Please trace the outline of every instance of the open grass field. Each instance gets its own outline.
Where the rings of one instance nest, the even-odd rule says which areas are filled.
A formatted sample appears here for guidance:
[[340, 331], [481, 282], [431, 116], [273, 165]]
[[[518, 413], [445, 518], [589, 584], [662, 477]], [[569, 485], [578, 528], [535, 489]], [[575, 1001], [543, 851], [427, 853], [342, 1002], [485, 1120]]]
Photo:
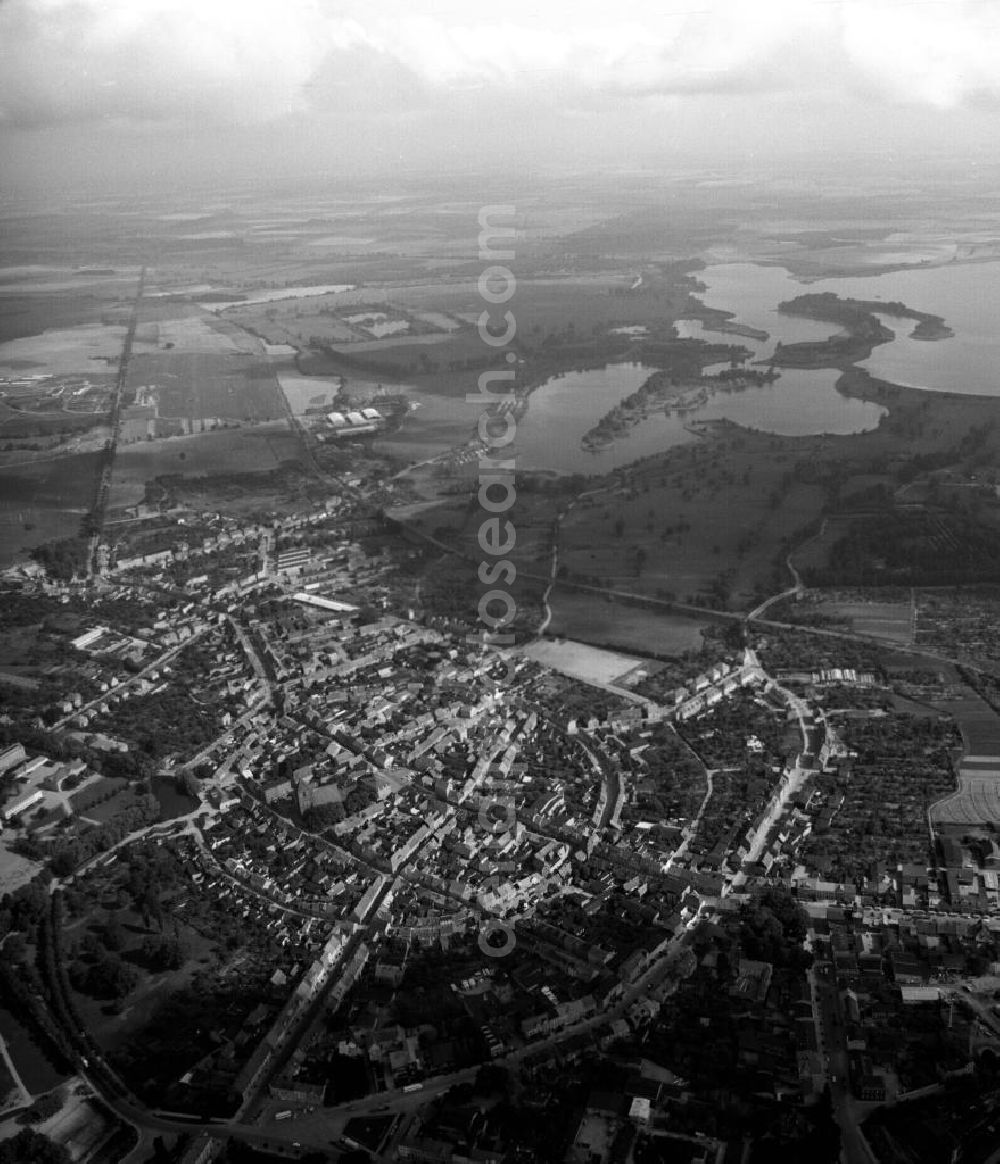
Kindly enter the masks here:
[[10, 893], [21, 886], [28, 883], [42, 867], [40, 862], [34, 862], [11, 851], [7, 847], [7, 843], [15, 837], [12, 831], [4, 830], [3, 837], [3, 843], [0, 847], [0, 895]]
[[126, 789], [114, 795], [111, 799], [81, 810], [80, 815], [84, 817], [89, 821], [94, 821], [100, 824], [104, 824], [117, 814], [131, 806], [135, 800], [134, 795]]
[[288, 462], [297, 461], [300, 453], [299, 440], [283, 421], [263, 424], [226, 428], [195, 435], [141, 442], [121, 448], [116, 457], [112, 483], [111, 504], [113, 508], [135, 504], [144, 496], [146, 481], [159, 476], [205, 477], [215, 475], [266, 472]]
[[774, 438], [749, 433], [744, 436], [719, 435], [697, 445], [674, 449], [668, 460], [624, 471], [624, 486], [587, 498], [574, 508], [562, 525], [560, 559], [575, 580], [599, 579], [602, 585], [656, 596], [669, 595], [706, 604], [712, 598], [735, 610], [750, 607], [756, 594], [786, 585], [787, 572], [782, 565], [785, 543], [819, 514], [824, 492], [816, 485], [785, 481], [789, 466]]
[[[51, 542], [73, 537], [78, 534], [86, 508], [82, 506], [78, 509], [48, 509], [36, 506], [29, 511], [17, 505], [10, 505], [0, 494], [0, 568], [6, 568], [36, 548]], [[31, 518], [26, 522], [22, 515], [29, 512]]]
[[171, 479], [169, 492], [177, 503], [198, 511], [221, 511], [234, 516], [251, 516], [256, 520], [266, 520], [268, 516], [298, 512], [329, 495], [329, 489], [312, 475], [298, 467], [287, 467], [266, 472], [218, 475], [203, 475]]
[[22, 551], [58, 538], [75, 536], [92, 499], [99, 462], [98, 453], [86, 453], [0, 468], [0, 562], [9, 563]]
[[277, 375], [278, 382], [292, 412], [296, 416], [301, 415], [312, 409], [333, 407], [332, 402], [340, 389], [340, 378], [305, 377], [296, 373], [280, 372]]
[[944, 706], [955, 716], [961, 731], [966, 756], [981, 755], [1000, 756], [1000, 714], [996, 713], [983, 699], [973, 696], [965, 700], [953, 701]]
[[[0, 345], [19, 339], [33, 339], [49, 329], [57, 331], [87, 325], [101, 326], [102, 316], [120, 300], [124, 304], [134, 295], [136, 275], [113, 287], [95, 286], [81, 286], [63, 290], [58, 288], [46, 290], [42, 284], [34, 284], [29, 291], [21, 280], [0, 285]], [[37, 371], [41, 369], [21, 367], [21, 371]]]
[[77, 373], [107, 373], [117, 368], [125, 336], [124, 326], [105, 325], [98, 322], [69, 328], [44, 330], [43, 333], [10, 340], [0, 345], [0, 375], [11, 375], [16, 373], [65, 375]]
[[523, 648], [522, 652], [526, 657], [571, 677], [590, 683], [612, 684], [620, 676], [626, 675], [639, 665], [640, 660], [614, 651], [600, 649], [586, 643], [562, 639], [556, 640], [547, 638]]
[[599, 595], [576, 592], [555, 586], [549, 599], [553, 617], [547, 632], [552, 637], [559, 636], [645, 655], [679, 656], [687, 651], [700, 649], [704, 644], [700, 621], [668, 613], [646, 610], [617, 602], [609, 602]]

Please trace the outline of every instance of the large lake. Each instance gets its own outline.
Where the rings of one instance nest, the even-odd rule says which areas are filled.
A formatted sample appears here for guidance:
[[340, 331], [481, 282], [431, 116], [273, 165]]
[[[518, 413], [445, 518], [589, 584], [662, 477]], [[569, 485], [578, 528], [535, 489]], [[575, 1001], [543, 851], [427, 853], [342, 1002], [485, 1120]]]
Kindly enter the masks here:
[[[876, 347], [870, 359], [860, 365], [876, 376], [896, 383], [963, 394], [1000, 395], [1000, 330], [997, 303], [1000, 298], [1000, 263], [993, 262], [907, 270], [869, 276], [799, 282], [783, 268], [740, 263], [714, 265], [696, 275], [709, 289], [699, 296], [707, 305], [735, 312], [736, 321], [769, 331], [772, 341], [762, 346], [766, 355], [773, 349], [774, 341], [795, 342], [833, 331], [837, 328], [781, 316], [775, 310], [779, 302], [805, 293], [826, 292], [865, 300], [903, 301], [908, 307], [940, 316], [955, 333], [952, 338], [936, 341], [911, 340], [912, 321], [883, 319], [896, 334], [895, 341]], [[707, 332], [705, 338], [723, 338]]]
[[[877, 348], [862, 365], [874, 375], [896, 383], [965, 394], [1000, 395], [1000, 349], [996, 304], [1000, 297], [1000, 262], [916, 269], [878, 275], [799, 282], [784, 268], [742, 263], [712, 265], [697, 276], [707, 289], [699, 296], [708, 306], [734, 312], [734, 321], [768, 333], [766, 342], [711, 331], [696, 320], [680, 320], [675, 325], [680, 336], [742, 345], [752, 350], [752, 360], [767, 359], [777, 342], [790, 343], [824, 339], [838, 330], [837, 325], [780, 315], [777, 304], [801, 294], [830, 291], [842, 297], [903, 302], [911, 308], [941, 316], [956, 334], [942, 341], [911, 340], [913, 321], [882, 318], [897, 338]], [[592, 452], [579, 447], [583, 435], [613, 406], [636, 390], [654, 369], [639, 363], [618, 363], [602, 369], [558, 375], [533, 392], [513, 449], [521, 468], [547, 468], [567, 472], [601, 473], [693, 439], [684, 426], [694, 420], [728, 419], [747, 427], [783, 435], [846, 434], [875, 428], [885, 411], [872, 403], [845, 397], [835, 390], [839, 371], [784, 369], [776, 384], [713, 396], [703, 407], [683, 415], [655, 415], [612, 444]]]

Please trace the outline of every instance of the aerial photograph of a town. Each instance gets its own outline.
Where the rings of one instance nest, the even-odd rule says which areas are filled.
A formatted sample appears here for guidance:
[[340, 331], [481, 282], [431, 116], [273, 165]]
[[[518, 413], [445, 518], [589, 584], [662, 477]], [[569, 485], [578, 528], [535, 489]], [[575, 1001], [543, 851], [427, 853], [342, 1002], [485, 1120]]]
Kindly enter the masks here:
[[476, 4], [463, 0], [0, 0], [0, 1164], [395, 1164], [1000, 1164], [1000, 0], [643, 0]]

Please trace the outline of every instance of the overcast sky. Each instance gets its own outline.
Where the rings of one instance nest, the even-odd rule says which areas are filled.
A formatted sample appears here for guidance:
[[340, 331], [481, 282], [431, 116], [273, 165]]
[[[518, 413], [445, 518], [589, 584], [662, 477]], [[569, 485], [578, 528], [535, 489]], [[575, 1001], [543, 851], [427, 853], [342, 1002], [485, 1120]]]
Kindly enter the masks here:
[[1000, 135], [1000, 0], [572, 0], [510, 0], [486, 5], [464, 0], [0, 0], [0, 136], [8, 173], [16, 179], [106, 173], [112, 186], [118, 179], [233, 173], [388, 169], [504, 162], [647, 164], [700, 155], [710, 162], [756, 154], [781, 165], [800, 151], [872, 149], [904, 159], [922, 150], [989, 151]]

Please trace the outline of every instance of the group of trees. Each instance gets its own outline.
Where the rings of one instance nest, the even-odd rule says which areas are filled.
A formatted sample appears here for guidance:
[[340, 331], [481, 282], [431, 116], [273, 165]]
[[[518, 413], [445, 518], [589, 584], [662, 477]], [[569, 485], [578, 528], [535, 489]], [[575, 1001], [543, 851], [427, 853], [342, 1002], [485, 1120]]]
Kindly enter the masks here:
[[69, 980], [74, 989], [93, 998], [105, 1000], [120, 1000], [129, 994], [139, 982], [140, 974], [137, 968], [113, 952], [105, 952], [93, 964], [79, 961], [72, 964], [69, 970]]
[[775, 967], [805, 970], [812, 964], [812, 957], [802, 946], [807, 929], [805, 916], [797, 900], [784, 889], [768, 889], [754, 897], [741, 908], [739, 937], [742, 950], [747, 957], [772, 963]]
[[30, 1125], [40, 1123], [54, 1115], [61, 1110], [62, 1100], [58, 1091], [50, 1091], [40, 1096], [19, 1118], [19, 1122]]
[[46, 1136], [26, 1126], [13, 1137], [0, 1142], [0, 1164], [70, 1164], [72, 1157], [66, 1147], [53, 1141]]
[[107, 851], [131, 832], [158, 819], [160, 811], [156, 798], [148, 793], [141, 793], [132, 798], [122, 809], [101, 826], [73, 836], [65, 836], [43, 843], [31, 835], [19, 838], [15, 843], [16, 851], [31, 860], [46, 860], [51, 873], [58, 877], [67, 877], [79, 866], [99, 853]]
[[832, 546], [825, 566], [803, 569], [803, 579], [810, 587], [867, 586], [876, 585], [937, 586], [1000, 581], [1000, 541], [995, 530], [964, 514], [891, 509], [855, 520], [844, 535]]
[[135, 696], [116, 705], [108, 714], [95, 721], [94, 726], [127, 739], [149, 757], [158, 758], [172, 752], [193, 752], [219, 735], [222, 730], [220, 718], [229, 703], [231, 710], [240, 711], [239, 705], [234, 701], [213, 696], [211, 702], [200, 702], [192, 697], [183, 681], [177, 681], [153, 695]]
[[70, 581], [74, 577], [86, 573], [89, 547], [88, 541], [81, 537], [63, 539], [46, 543], [31, 550], [31, 557], [43, 566], [49, 576], [62, 581]]

